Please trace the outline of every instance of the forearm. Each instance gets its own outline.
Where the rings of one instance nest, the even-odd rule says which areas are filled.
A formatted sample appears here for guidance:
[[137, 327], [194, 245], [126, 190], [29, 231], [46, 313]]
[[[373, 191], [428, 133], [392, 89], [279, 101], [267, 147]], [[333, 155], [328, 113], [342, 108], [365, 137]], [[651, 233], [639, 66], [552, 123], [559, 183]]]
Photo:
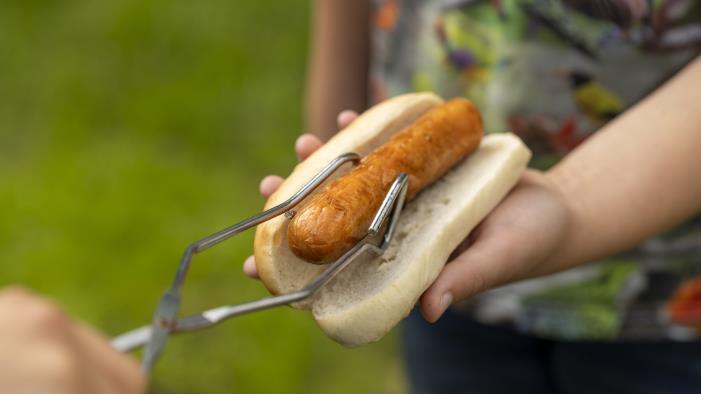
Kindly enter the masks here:
[[569, 205], [572, 217], [565, 241], [548, 262], [548, 272], [563, 269], [627, 250], [646, 238], [670, 228], [701, 210], [701, 163], [699, 151], [701, 147], [701, 58], [698, 58], [670, 81], [647, 98], [612, 122], [567, 157], [547, 174]]
[[368, 0], [351, 1], [343, 0], [316, 0], [309, 61], [306, 110], [307, 130], [326, 140], [336, 131], [336, 116], [341, 110], [350, 109], [360, 112], [365, 109], [367, 102], [367, 77], [369, 50], [369, 22], [370, 4]]

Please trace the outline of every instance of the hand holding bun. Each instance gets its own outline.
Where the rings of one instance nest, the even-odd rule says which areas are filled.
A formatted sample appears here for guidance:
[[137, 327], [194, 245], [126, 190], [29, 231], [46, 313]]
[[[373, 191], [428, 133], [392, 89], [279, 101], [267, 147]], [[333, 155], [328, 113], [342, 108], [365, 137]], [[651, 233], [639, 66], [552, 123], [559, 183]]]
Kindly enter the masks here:
[[[515, 135], [505, 133], [484, 137], [474, 152], [446, 172], [407, 203], [398, 222], [394, 237], [382, 256], [361, 255], [315, 294], [314, 298], [292, 305], [298, 308], [309, 309], [324, 332], [333, 339], [347, 346], [357, 346], [380, 339], [407, 315], [427, 288], [436, 280], [451, 253], [517, 182], [524, 170], [531, 153]], [[403, 130], [411, 128], [422, 116], [445, 103], [438, 97], [429, 93], [416, 93], [396, 97], [379, 104], [364, 113], [298, 165], [266, 202], [266, 209], [285, 201], [331, 160], [346, 152], [356, 152], [368, 161], [371, 154]], [[293, 221], [283, 216], [279, 216], [258, 226], [255, 241], [255, 265], [263, 283], [273, 294], [286, 293], [300, 289], [318, 276], [326, 267], [310, 263], [296, 256], [289, 247], [288, 228]], [[456, 283], [443, 280], [441, 285], [434, 288], [432, 294], [439, 297], [447, 290], [459, 296], [454, 287]], [[435, 158], [429, 153], [421, 159], [425, 167]], [[311, 204], [324, 189], [309, 197], [306, 204]], [[432, 307], [435, 298], [429, 297], [426, 304]], [[412, 151], [403, 150], [403, 156], [410, 156]], [[339, 176], [348, 171], [348, 167], [343, 167]], [[365, 208], [374, 215], [375, 209]]]

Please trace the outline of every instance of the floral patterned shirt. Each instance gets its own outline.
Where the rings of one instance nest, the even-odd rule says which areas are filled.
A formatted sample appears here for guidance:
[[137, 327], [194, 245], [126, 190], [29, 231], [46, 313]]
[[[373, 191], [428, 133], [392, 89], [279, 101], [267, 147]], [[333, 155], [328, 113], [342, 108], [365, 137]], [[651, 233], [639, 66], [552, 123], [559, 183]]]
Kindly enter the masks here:
[[[530, 166], [546, 170], [599, 128], [648, 94], [692, 60], [701, 50], [701, 1], [682, 0], [375, 0], [373, 9], [372, 58], [370, 73], [371, 101], [376, 102], [400, 93], [429, 90], [446, 97], [465, 96], [480, 106], [487, 132], [513, 131], [522, 138], [535, 153]], [[696, 218], [619, 256], [544, 278], [534, 279], [496, 289], [474, 298], [464, 307], [482, 322], [514, 325], [518, 329], [538, 336], [569, 340], [666, 339], [696, 339], [701, 332], [701, 218]]]

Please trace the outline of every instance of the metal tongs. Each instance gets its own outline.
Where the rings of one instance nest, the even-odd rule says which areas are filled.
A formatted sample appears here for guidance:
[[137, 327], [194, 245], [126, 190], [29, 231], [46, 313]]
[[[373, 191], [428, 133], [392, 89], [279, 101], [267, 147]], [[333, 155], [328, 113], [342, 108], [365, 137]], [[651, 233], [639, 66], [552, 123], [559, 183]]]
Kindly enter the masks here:
[[[145, 350], [142, 362], [142, 369], [146, 375], [150, 372], [162, 351], [170, 334], [193, 331], [212, 327], [231, 317], [301, 301], [311, 296], [362, 253], [366, 251], [381, 255], [391, 240], [404, 202], [408, 184], [408, 176], [402, 172], [393, 182], [364, 237], [304, 288], [293, 292], [241, 304], [221, 306], [179, 319], [178, 313], [181, 302], [181, 290], [194, 255], [220, 243], [248, 229], [282, 214], [289, 218], [294, 216], [292, 209], [323, 183], [330, 175], [347, 162], [359, 163], [360, 157], [355, 153], [346, 153], [336, 158], [329, 163], [296, 193], [284, 202], [276, 206], [195, 242], [185, 250], [173, 282], [161, 299], [158, 305], [151, 325], [144, 326], [120, 335], [112, 340], [112, 346], [123, 353], [145, 345]], [[380, 232], [384, 228], [384, 235]]]

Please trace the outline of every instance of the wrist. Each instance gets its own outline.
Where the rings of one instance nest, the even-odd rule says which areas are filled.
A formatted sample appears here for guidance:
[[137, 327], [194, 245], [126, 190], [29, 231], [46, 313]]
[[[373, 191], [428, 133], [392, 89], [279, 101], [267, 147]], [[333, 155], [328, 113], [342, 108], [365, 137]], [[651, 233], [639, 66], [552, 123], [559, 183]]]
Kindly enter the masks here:
[[578, 229], [581, 229], [581, 222], [578, 215], [575, 188], [571, 181], [574, 179], [556, 168], [543, 173], [541, 182], [542, 186], [548, 190], [558, 205], [562, 222], [560, 229], [559, 241], [554, 245], [549, 254], [545, 255], [542, 262], [542, 268], [545, 272], [542, 274], [548, 274], [558, 272], [575, 266], [579, 261], [574, 257], [578, 255], [576, 251], [580, 248], [580, 238], [578, 235]]

